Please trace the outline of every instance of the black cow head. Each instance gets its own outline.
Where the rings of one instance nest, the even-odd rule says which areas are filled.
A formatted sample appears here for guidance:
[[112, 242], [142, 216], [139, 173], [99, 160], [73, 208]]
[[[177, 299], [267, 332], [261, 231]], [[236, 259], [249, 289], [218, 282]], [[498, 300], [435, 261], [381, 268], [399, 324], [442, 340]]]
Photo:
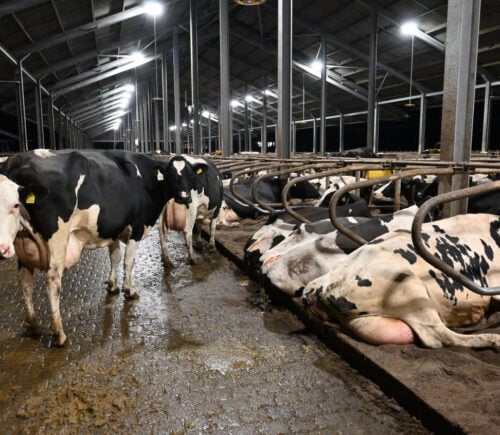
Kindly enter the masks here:
[[171, 190], [171, 194], [174, 200], [179, 204], [189, 205], [192, 201], [191, 192], [193, 190], [198, 190], [201, 183], [200, 179], [202, 175], [208, 169], [208, 165], [206, 161], [200, 158], [181, 155], [183, 156], [174, 156], [169, 160], [167, 171], [169, 179], [172, 183]]

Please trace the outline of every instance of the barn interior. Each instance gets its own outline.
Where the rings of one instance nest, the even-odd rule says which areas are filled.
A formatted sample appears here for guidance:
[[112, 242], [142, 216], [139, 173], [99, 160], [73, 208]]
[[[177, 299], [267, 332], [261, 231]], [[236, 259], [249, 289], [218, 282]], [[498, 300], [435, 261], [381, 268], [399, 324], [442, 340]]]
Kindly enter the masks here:
[[[261, 184], [278, 177], [289, 191], [299, 178], [306, 181], [350, 175], [357, 180], [345, 192], [395, 182], [390, 212], [409, 206], [401, 196], [402, 180], [421, 175], [439, 175], [440, 185], [443, 218], [466, 212], [471, 176], [497, 177], [487, 191], [498, 193], [500, 166], [500, 1], [489, 0], [3, 0], [0, 5], [0, 155], [5, 156], [36, 149], [116, 149], [141, 153], [165, 161], [173, 154], [207, 155], [229, 184], [225, 190], [238, 197], [237, 180], [255, 176]], [[418, 345], [369, 345], [353, 337], [328, 318], [306, 310], [266, 281], [245, 259], [244, 244], [266, 221], [270, 212], [283, 209], [305, 226], [311, 222], [298, 217], [294, 209], [312, 202], [299, 199], [266, 204], [255, 192], [253, 200], [237, 197], [247, 206], [263, 211], [257, 219], [243, 218], [232, 226], [218, 226], [216, 237], [218, 251], [239, 268], [234, 273], [219, 254], [189, 268], [178, 259], [181, 242], [174, 237], [175, 269], [164, 277], [155, 236], [147, 244], [138, 273], [144, 293], [150, 283], [160, 304], [148, 295], [136, 305], [120, 305], [107, 300], [83, 303], [92, 321], [76, 315], [68, 318], [73, 339], [69, 349], [56, 355], [43, 334], [33, 352], [33, 342], [12, 325], [12, 313], [20, 318], [23, 309], [10, 299], [2, 313], [4, 379], [0, 381], [6, 392], [0, 400], [6, 406], [0, 418], [12, 432], [33, 430], [41, 425], [53, 430], [188, 433], [325, 433], [369, 430], [370, 412], [333, 410], [316, 400], [335, 401], [329, 381], [339, 379], [371, 403], [379, 401], [373, 431], [392, 433], [494, 433], [500, 426], [500, 361], [498, 349], [472, 350], [459, 347], [428, 350]], [[302, 357], [293, 356], [292, 378], [301, 378], [301, 364], [307, 365], [308, 375], [283, 399], [288, 377], [273, 379], [272, 370], [256, 372], [258, 387], [272, 398], [272, 404], [261, 402], [258, 394], [251, 393], [251, 370], [270, 358], [255, 342], [247, 347], [221, 335], [239, 321], [237, 312], [218, 324], [225, 311], [248, 302], [263, 309], [259, 321], [247, 321], [261, 333], [274, 359], [285, 346], [304, 350]], [[65, 283], [72, 289], [83, 286], [87, 297], [98, 286], [105, 258], [92, 252]], [[194, 320], [190, 308], [200, 314], [205, 290], [218, 309], [210, 321]], [[6, 293], [14, 287], [15, 265], [4, 261], [0, 288]], [[56, 410], [69, 398], [72, 411], [47, 413], [41, 404], [50, 387], [58, 392], [47, 402]], [[168, 400], [163, 396], [160, 375], [174, 384], [176, 378], [189, 377]], [[203, 287], [206, 279], [212, 290], [227, 279], [245, 294], [223, 290], [223, 298]], [[340, 368], [344, 361], [381, 390], [372, 396], [371, 387]], [[154, 395], [159, 408], [129, 404], [131, 390], [140, 401]], [[292, 343], [290, 336], [305, 336], [312, 330], [339, 362], [308, 337]], [[332, 211], [343, 196], [337, 195], [329, 207], [332, 224], [350, 238]], [[67, 297], [68, 312], [77, 312], [83, 300], [73, 293]], [[119, 383], [118, 400], [108, 399], [117, 389], [102, 378], [110, 373]], [[384, 217], [386, 209], [369, 197], [370, 212]], [[147, 327], [165, 327], [167, 311], [175, 327], [162, 334]], [[199, 337], [184, 330], [186, 318], [203, 331]], [[126, 375], [127, 357], [139, 368], [129, 380]], [[284, 331], [284, 343], [267, 336], [265, 331]], [[60, 377], [47, 376], [43, 367], [61, 369]], [[109, 358], [114, 365], [103, 377], [102, 366]], [[8, 363], [20, 357], [25, 361], [20, 367]], [[316, 374], [324, 385], [311, 387]], [[420, 227], [430, 209], [419, 213]], [[272, 369], [286, 372], [287, 361]], [[418, 254], [433, 262], [422, 246]], [[164, 338], [169, 352], [163, 365]], [[23, 374], [36, 366], [32, 379]], [[499, 335], [498, 321], [490, 330]], [[310, 352], [321, 357], [306, 361]], [[78, 380], [78, 370], [89, 373]], [[205, 340], [215, 345], [206, 351]]]
[[[220, 21], [219, 1], [161, 1], [159, 10], [145, 9], [142, 1], [25, 1], [3, 1], [0, 12], [1, 69], [0, 88], [2, 151], [42, 147], [116, 147], [148, 152], [192, 149], [194, 135], [205, 151], [219, 149], [219, 121], [221, 104], [229, 105], [230, 117], [228, 154], [240, 151], [260, 151], [264, 127], [269, 151], [276, 151], [276, 127], [281, 115], [278, 101], [290, 101], [289, 123], [293, 126], [290, 136], [294, 150], [304, 152], [330, 152], [362, 146], [373, 142], [377, 151], [416, 151], [433, 148], [440, 142], [443, 99], [448, 1], [295, 1], [289, 12], [293, 17], [291, 26], [280, 33], [278, 1], [271, 0], [255, 7], [228, 1], [227, 20]], [[494, 0], [482, 0], [475, 37], [477, 42], [477, 70], [475, 76], [473, 146], [475, 150], [498, 150], [498, 91], [498, 3]], [[279, 70], [290, 77], [290, 87], [279, 90]], [[289, 40], [290, 53], [284, 53], [280, 38]], [[128, 105], [123, 100], [132, 85]], [[279, 66], [280, 56], [290, 57]], [[367, 135], [367, 122], [374, 133]], [[449, 61], [459, 57], [450, 53]], [[324, 80], [321, 65], [326, 65]]]

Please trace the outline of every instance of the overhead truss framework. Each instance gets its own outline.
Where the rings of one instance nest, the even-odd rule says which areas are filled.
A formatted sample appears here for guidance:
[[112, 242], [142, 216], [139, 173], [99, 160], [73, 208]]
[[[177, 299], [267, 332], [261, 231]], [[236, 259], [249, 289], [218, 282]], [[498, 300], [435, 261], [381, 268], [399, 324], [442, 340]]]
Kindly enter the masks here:
[[[118, 99], [118, 89], [132, 83], [135, 88], [122, 129], [131, 131], [131, 139], [168, 140], [170, 126], [185, 123], [189, 132], [189, 119], [199, 118], [202, 130], [193, 129], [195, 142], [203, 142], [208, 126], [201, 112], [209, 111], [219, 118], [222, 102], [238, 101], [224, 120], [224, 129], [230, 121], [232, 134], [239, 129], [278, 123], [279, 115], [278, 106], [279, 2], [269, 2], [257, 7], [245, 7], [229, 1], [227, 11], [227, 51], [220, 38], [219, 2], [211, 0], [192, 2], [177, 0], [157, 0], [163, 5], [163, 14], [155, 17], [146, 14], [143, 0], [5, 0], [0, 6], [0, 109], [4, 114], [18, 116], [19, 81], [23, 89], [26, 119], [39, 123], [38, 142], [43, 141], [44, 128], [52, 130], [44, 142], [53, 146], [70, 126], [85, 139], [104, 134], [116, 126], [111, 122], [94, 123], [111, 116]], [[312, 0], [308, 2], [293, 2], [291, 53], [291, 121], [319, 120], [321, 116], [348, 120], [350, 114], [374, 115], [368, 107], [384, 109], [376, 112], [377, 119], [401, 119], [427, 106], [417, 105], [410, 110], [401, 103], [408, 97], [440, 105], [444, 79], [447, 0], [421, 0], [417, 2], [376, 0], [372, 1]], [[482, 0], [477, 67], [479, 91], [476, 98], [488, 98], [485, 111], [500, 79], [500, 26], [500, 13], [497, 0]], [[313, 63], [320, 55], [323, 45], [326, 59], [325, 74], [326, 89], [322, 87], [321, 71]], [[411, 37], [401, 34], [402, 18], [415, 20], [417, 28]], [[174, 65], [173, 40], [174, 30], [178, 39], [177, 48], [178, 64]], [[142, 52], [144, 59], [137, 61], [130, 56], [136, 51]], [[221, 63], [221, 46], [227, 56], [227, 65]], [[227, 77], [228, 91], [221, 81], [221, 72]], [[190, 38], [190, 29], [197, 30], [197, 38]], [[377, 56], [371, 56], [375, 39]], [[199, 107], [199, 113], [192, 113], [193, 107]]]

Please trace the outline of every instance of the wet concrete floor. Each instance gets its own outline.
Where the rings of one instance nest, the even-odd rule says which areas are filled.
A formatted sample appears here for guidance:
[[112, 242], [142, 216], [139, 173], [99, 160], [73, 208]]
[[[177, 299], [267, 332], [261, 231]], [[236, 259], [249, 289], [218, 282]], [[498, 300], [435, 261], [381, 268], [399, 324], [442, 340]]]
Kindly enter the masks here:
[[16, 260], [0, 261], [0, 291], [3, 297], [0, 311], [0, 433], [103, 433], [144, 434], [223, 433], [242, 434], [265, 433], [375, 434], [428, 433], [423, 426], [313, 336], [306, 333], [302, 324], [285, 309], [269, 306], [259, 290], [234, 265], [219, 254], [203, 253], [203, 262], [191, 267], [186, 262], [187, 253], [179, 233], [169, 235], [174, 269], [165, 273], [161, 261], [157, 230], [139, 246], [134, 281], [141, 296], [139, 301], [125, 302], [121, 296], [107, 297], [105, 287], [109, 263], [106, 249], [84, 252], [81, 262], [64, 276], [61, 307], [68, 344], [63, 348], [50, 347], [50, 318], [42, 274], [37, 275], [35, 301], [40, 323], [48, 330], [40, 337], [27, 336], [23, 325], [24, 311], [21, 292], [15, 276]]

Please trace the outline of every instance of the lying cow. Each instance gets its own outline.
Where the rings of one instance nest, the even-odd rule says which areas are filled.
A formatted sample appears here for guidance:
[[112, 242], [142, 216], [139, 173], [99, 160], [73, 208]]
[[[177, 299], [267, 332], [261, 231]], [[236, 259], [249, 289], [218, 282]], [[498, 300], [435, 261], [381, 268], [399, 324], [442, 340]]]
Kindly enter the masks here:
[[167, 238], [168, 230], [183, 231], [188, 250], [189, 261], [195, 264], [198, 260], [193, 251], [193, 231], [195, 235], [195, 241], [199, 242], [201, 238], [201, 224], [206, 224], [210, 226], [210, 235], [209, 246], [210, 250], [215, 250], [215, 233], [217, 218], [221, 207], [222, 197], [222, 181], [218, 170], [208, 159], [201, 157], [195, 157], [184, 155], [176, 155], [171, 158], [168, 164], [167, 172], [169, 179], [172, 184], [171, 191], [173, 198], [169, 201], [161, 214], [159, 226], [163, 260], [166, 265], [170, 265], [167, 249]]
[[[500, 296], [481, 296], [447, 277], [416, 255], [409, 232], [392, 232], [376, 239], [337, 262], [329, 272], [311, 282], [295, 294], [307, 305], [313, 306], [316, 311], [321, 310], [326, 317], [332, 316], [358, 337], [371, 344], [408, 344], [417, 340], [426, 347], [435, 348], [453, 345], [480, 348], [500, 346], [500, 335], [492, 333], [466, 335], [452, 331], [451, 328], [474, 324], [483, 318], [493, 299], [499, 302]], [[445, 262], [481, 286], [500, 287], [500, 218], [494, 215], [482, 214], [457, 216], [444, 220], [424, 224], [422, 234], [427, 247]]]
[[[282, 241], [262, 255], [260, 259], [262, 275], [270, 281], [275, 287], [293, 297], [297, 288], [305, 286], [311, 281], [331, 270], [339, 259], [359, 248], [359, 245], [334, 228], [329, 218], [312, 224], [302, 224], [291, 233]], [[340, 223], [358, 235], [368, 241], [391, 231], [410, 229], [418, 207], [414, 206], [380, 218], [353, 217], [339, 218]]]
[[[245, 244], [244, 251], [244, 260], [249, 267], [255, 270], [260, 269], [261, 263], [260, 256], [269, 249], [275, 246], [296, 229], [300, 222], [293, 217], [289, 215], [284, 211], [278, 211], [271, 214], [264, 226], [254, 233]], [[342, 217], [350, 216], [357, 217], [367, 217], [371, 216], [367, 203], [362, 199], [352, 194], [347, 194], [339, 202], [336, 208], [337, 216]], [[309, 206], [294, 208], [295, 212], [310, 221], [315, 222], [329, 218], [329, 210], [325, 207]]]
[[18, 232], [14, 242], [19, 264], [19, 277], [24, 296], [29, 326], [36, 327], [36, 318], [32, 300], [34, 268], [46, 271], [46, 281], [52, 316], [51, 328], [57, 345], [63, 345], [66, 340], [59, 308], [61, 281], [64, 270], [72, 267], [79, 261], [82, 249], [92, 249], [108, 246], [111, 260], [111, 267], [108, 283], [108, 293], [117, 294], [117, 269], [120, 258], [120, 241], [126, 242], [123, 291], [126, 298], [134, 299], [140, 297], [132, 285], [132, 271], [138, 242], [145, 237], [158, 218], [169, 197], [166, 176], [166, 164], [135, 153], [119, 151], [58, 151], [37, 150], [18, 154], [7, 159], [0, 169], [7, 177], [23, 187], [21, 201], [29, 216], [26, 231]]
[[[256, 219], [257, 217], [270, 214], [268, 210], [262, 209], [258, 204], [249, 205], [241, 201], [233, 195], [227, 186], [224, 190], [224, 199], [227, 205], [241, 218], [245, 218]], [[281, 193], [288, 180], [276, 178], [270, 178], [261, 181], [258, 186], [257, 191], [260, 200], [267, 204], [282, 203]], [[318, 199], [320, 195], [317, 189], [310, 183], [306, 181], [300, 181], [291, 187], [289, 194], [289, 198], [300, 199]], [[238, 194], [250, 202], [254, 203], [252, 192], [252, 186], [256, 179], [252, 176], [238, 181], [233, 187]]]

